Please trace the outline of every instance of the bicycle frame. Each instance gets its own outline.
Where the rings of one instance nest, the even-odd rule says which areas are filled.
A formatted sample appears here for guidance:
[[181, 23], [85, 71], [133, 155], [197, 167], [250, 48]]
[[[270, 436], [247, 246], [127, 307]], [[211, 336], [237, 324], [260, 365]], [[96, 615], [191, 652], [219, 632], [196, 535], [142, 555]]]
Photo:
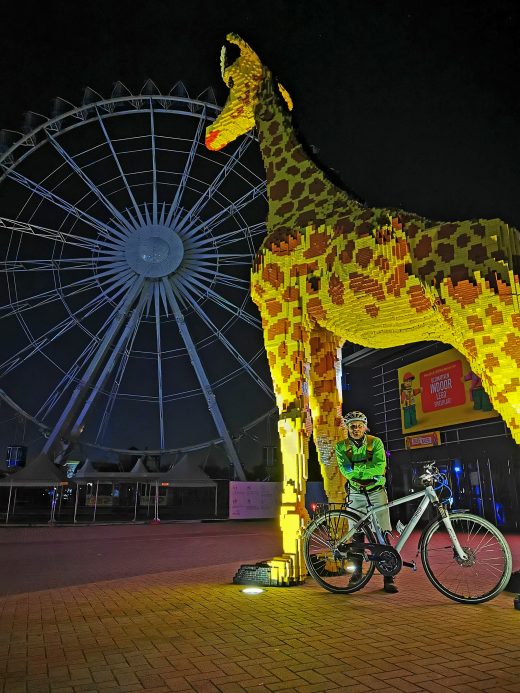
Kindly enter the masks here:
[[358, 527], [368, 520], [370, 521], [378, 540], [381, 545], [385, 543], [377, 518], [376, 513], [382, 509], [394, 507], [421, 498], [422, 499], [411, 518], [405, 527], [395, 547], [399, 554], [429, 505], [432, 504], [437, 508], [455, 549], [458, 555], [461, 560], [466, 560], [467, 557], [459, 542], [451, 523], [448, 512], [439, 504], [439, 500], [435, 491], [431, 486], [426, 486], [424, 490], [393, 500], [386, 504], [369, 506], [368, 511], [363, 515], [359, 512], [360, 518], [353, 528], [349, 530], [346, 536], [347, 540], [352, 536]]

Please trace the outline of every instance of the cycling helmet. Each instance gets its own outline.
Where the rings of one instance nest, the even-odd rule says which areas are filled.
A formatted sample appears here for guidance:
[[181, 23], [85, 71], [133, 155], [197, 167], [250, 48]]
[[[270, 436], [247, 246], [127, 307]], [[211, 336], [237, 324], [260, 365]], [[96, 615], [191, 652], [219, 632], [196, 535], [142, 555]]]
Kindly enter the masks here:
[[367, 416], [363, 413], [359, 411], [351, 411], [346, 414], [344, 418], [344, 423], [347, 428], [351, 422], [355, 422], [357, 421], [362, 423], [366, 426], [368, 425], [368, 421]]

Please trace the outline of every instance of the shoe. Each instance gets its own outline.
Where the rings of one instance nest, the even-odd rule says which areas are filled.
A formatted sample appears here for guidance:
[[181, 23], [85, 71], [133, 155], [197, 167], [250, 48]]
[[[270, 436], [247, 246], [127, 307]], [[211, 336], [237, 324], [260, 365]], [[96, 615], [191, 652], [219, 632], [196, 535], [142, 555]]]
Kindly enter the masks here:
[[349, 582], [349, 586], [352, 587], [354, 586], [362, 580], [363, 576], [362, 572], [356, 570], [351, 576]]
[[385, 576], [384, 579], [384, 586], [383, 588], [386, 593], [398, 593], [398, 588], [394, 581], [394, 578], [391, 576]]

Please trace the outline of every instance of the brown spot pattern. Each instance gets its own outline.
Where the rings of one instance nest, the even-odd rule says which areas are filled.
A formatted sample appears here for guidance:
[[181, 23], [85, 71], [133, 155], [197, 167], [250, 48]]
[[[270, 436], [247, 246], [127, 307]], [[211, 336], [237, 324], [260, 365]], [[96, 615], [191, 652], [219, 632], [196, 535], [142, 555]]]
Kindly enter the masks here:
[[379, 301], [383, 301], [385, 297], [384, 291], [382, 285], [377, 281], [371, 277], [366, 275], [361, 275], [357, 273], [352, 273], [350, 276], [350, 289], [356, 294], [364, 294], [372, 296]]
[[372, 259], [373, 255], [373, 250], [370, 248], [362, 248], [357, 252], [356, 257], [356, 261], [364, 270], [369, 264]]
[[415, 248], [413, 252], [415, 259], [421, 260], [427, 257], [431, 254], [432, 250], [432, 240], [430, 236], [424, 235], [419, 242]]
[[270, 284], [277, 289], [283, 284], [284, 278], [283, 273], [278, 265], [271, 263], [266, 264], [262, 273], [262, 279], [266, 282]]
[[269, 189], [269, 194], [272, 200], [280, 200], [286, 197], [289, 191], [289, 184], [287, 180], [283, 179], [271, 185]]
[[329, 296], [333, 304], [338, 305], [344, 305], [344, 284], [336, 274], [332, 274], [330, 278], [329, 283], [328, 290]]
[[329, 242], [328, 234], [325, 231], [321, 232], [315, 231], [311, 233], [309, 240], [309, 248], [302, 255], [307, 259], [323, 256], [328, 248]]

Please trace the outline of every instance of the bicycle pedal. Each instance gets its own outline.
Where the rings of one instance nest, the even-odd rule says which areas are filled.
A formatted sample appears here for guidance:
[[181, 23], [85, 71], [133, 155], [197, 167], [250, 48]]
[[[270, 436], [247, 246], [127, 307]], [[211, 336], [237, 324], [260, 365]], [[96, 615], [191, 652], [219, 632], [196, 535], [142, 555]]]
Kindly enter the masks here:
[[408, 561], [403, 561], [402, 565], [406, 567], [410, 568], [414, 571], [412, 572], [416, 572], [417, 568], [416, 563], [415, 561], [407, 562]]

